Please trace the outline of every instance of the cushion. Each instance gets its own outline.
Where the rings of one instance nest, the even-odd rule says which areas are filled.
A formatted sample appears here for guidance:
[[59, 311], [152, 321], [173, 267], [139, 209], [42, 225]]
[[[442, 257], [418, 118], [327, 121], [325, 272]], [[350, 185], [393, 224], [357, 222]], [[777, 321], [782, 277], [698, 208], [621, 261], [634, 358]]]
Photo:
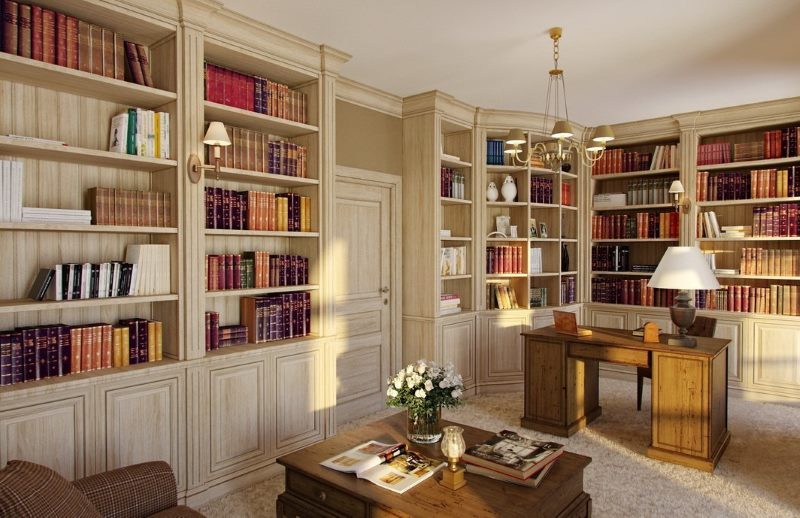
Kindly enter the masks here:
[[67, 480], [48, 467], [21, 460], [11, 460], [4, 469], [0, 470], [0, 516], [29, 517], [87, 517], [98, 518], [102, 516], [85, 496]]

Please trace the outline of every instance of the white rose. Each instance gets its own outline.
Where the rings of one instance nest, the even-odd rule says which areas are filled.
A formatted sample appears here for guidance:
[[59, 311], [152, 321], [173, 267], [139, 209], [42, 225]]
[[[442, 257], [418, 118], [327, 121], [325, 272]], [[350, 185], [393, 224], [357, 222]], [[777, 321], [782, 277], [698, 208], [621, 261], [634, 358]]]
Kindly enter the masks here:
[[450, 387], [450, 384], [448, 379], [446, 378], [442, 380], [441, 380], [439, 384], [439, 388], [444, 389]]
[[424, 386], [425, 390], [429, 392], [434, 388], [433, 384], [431, 380], [426, 380]]
[[412, 365], [408, 365], [405, 370], [406, 374], [410, 375], [411, 374], [414, 372], [414, 368], [413, 363]]
[[390, 397], [396, 397], [398, 394], [397, 390], [394, 390], [396, 389], [390, 387], [387, 391], [387, 395]]
[[460, 389], [456, 389], [451, 392], [452, 397], [457, 399], [458, 398], [462, 395], [462, 391]]
[[420, 362], [417, 367], [417, 371], [420, 375], [425, 373], [427, 367], [426, 366], [424, 362]]
[[424, 389], [419, 388], [421, 389], [417, 389], [414, 394], [417, 398], [423, 399], [425, 398], [427, 394]]
[[403, 379], [399, 377], [397, 379], [396, 377], [393, 383], [393, 384], [396, 389], [401, 389], [403, 385]]
[[411, 377], [409, 377], [405, 380], [409, 389], [414, 388], [414, 386], [417, 384], [415, 378]]

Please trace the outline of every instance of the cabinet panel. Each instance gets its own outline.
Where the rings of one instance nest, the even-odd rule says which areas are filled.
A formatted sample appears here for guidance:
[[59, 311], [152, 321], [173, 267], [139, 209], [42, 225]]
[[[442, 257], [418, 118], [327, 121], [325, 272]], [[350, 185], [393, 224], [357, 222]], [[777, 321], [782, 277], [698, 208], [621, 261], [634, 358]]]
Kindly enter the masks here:
[[482, 320], [481, 336], [483, 341], [482, 348], [481, 382], [500, 382], [521, 383], [523, 379], [523, 338], [520, 334], [530, 326], [530, 316], [498, 315], [490, 315]]
[[726, 338], [730, 340], [728, 347], [728, 376], [730, 381], [737, 382], [743, 382], [743, 349], [744, 321], [724, 320], [718, 319], [714, 337], [719, 338]]
[[753, 326], [753, 383], [757, 386], [774, 387], [796, 391], [800, 391], [800, 331], [797, 327], [790, 324], [779, 324], [760, 321], [754, 321]]
[[441, 359], [440, 363], [444, 365], [448, 362], [452, 362], [457, 372], [461, 374], [465, 388], [472, 388], [475, 384], [475, 322], [473, 318], [472, 320], [448, 323], [441, 326]]
[[314, 349], [292, 354], [277, 355], [274, 362], [275, 374], [275, 449], [277, 454], [304, 446], [323, 437], [323, 403], [322, 390], [324, 381], [323, 376], [321, 349]]
[[673, 333], [673, 325], [669, 313], [659, 313], [637, 312], [632, 313], [632, 319], [631, 328], [635, 329], [641, 327], [649, 321], [655, 323], [663, 333]]
[[604, 310], [592, 309], [591, 312], [591, 326], [598, 327], [603, 327], [619, 329], [629, 329], [628, 324], [628, 313], [623, 311]]
[[87, 395], [80, 395], [51, 402], [14, 408], [0, 412], [0, 467], [5, 466], [9, 460], [22, 459], [50, 467], [68, 480], [73, 480], [87, 476], [87, 432], [90, 428], [87, 424]]

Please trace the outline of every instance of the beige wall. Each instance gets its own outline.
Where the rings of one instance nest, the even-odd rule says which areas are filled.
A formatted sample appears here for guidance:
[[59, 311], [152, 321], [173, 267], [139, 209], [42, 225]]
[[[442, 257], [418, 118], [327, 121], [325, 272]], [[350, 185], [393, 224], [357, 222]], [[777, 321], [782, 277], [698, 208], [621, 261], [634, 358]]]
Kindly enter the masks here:
[[343, 101], [336, 100], [336, 162], [340, 165], [383, 172], [398, 175], [402, 175], [402, 119]]

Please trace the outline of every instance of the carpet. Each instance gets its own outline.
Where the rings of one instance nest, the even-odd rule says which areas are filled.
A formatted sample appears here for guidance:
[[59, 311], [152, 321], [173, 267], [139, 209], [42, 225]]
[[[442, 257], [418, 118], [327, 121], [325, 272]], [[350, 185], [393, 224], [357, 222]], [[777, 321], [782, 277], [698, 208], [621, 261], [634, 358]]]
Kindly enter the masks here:
[[[489, 394], [472, 397], [461, 408], [443, 411], [446, 419], [489, 430], [513, 429], [529, 437], [565, 443], [568, 450], [593, 458], [585, 473], [585, 490], [593, 498], [593, 516], [767, 517], [800, 516], [800, 483], [797, 475], [800, 464], [800, 408], [777, 404], [747, 401], [729, 397], [729, 427], [732, 439], [714, 474], [649, 459], [644, 455], [649, 441], [649, 391], [646, 385], [642, 411], [636, 411], [634, 382], [601, 378], [601, 404], [604, 414], [587, 428], [567, 439], [519, 428], [522, 403], [522, 393]], [[275, 516], [275, 499], [283, 490], [283, 476], [277, 476], [209, 502], [199, 509], [210, 518]], [[394, 413], [396, 409], [387, 409], [340, 427], [342, 431]]]

